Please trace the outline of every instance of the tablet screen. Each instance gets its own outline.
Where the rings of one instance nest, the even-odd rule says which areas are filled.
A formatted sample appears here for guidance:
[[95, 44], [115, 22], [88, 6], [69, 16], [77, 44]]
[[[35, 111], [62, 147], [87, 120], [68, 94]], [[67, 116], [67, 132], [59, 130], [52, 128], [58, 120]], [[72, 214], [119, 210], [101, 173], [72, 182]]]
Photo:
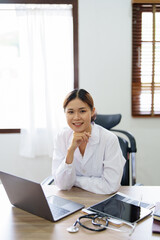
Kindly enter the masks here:
[[100, 213], [103, 215], [109, 216], [112, 217], [123, 220], [124, 221], [132, 223], [136, 222], [150, 214], [152, 212], [148, 209], [146, 209], [138, 206], [132, 205], [134, 204], [127, 203], [116, 198], [116, 195], [114, 195], [114, 196], [101, 202], [94, 205], [88, 208], [89, 210]]

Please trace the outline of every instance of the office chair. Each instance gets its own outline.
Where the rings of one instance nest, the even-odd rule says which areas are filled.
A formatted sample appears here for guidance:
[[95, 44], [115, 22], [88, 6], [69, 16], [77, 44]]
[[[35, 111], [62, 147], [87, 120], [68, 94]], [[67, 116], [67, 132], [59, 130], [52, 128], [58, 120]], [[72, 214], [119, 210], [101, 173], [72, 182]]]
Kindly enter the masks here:
[[[131, 185], [135, 185], [136, 181], [135, 160], [135, 154], [137, 151], [136, 147], [136, 143], [135, 139], [132, 135], [132, 134], [123, 130], [111, 129], [114, 127], [118, 125], [121, 120], [122, 117], [121, 114], [106, 115], [104, 114], [97, 114], [96, 118], [95, 123], [111, 131], [113, 131], [119, 133], [124, 136], [127, 137], [127, 141], [124, 137], [118, 136], [119, 141], [122, 151], [123, 155], [126, 160], [125, 167], [124, 165], [124, 170], [121, 182], [121, 185], [127, 186]], [[50, 176], [43, 180], [41, 184], [44, 185], [51, 185], [54, 181], [53, 176]]]
[[[130, 133], [126, 131], [122, 130], [115, 129], [111, 129], [116, 126], [120, 123], [122, 117], [121, 114], [106, 115], [104, 114], [97, 114], [97, 116], [95, 122], [95, 123], [100, 125], [105, 128], [111, 131], [113, 131], [117, 134], [124, 158], [126, 159], [126, 164], [125, 162], [124, 170], [122, 178], [121, 185], [129, 186], [130, 185], [135, 185], [136, 183], [136, 173], [135, 158], [135, 154], [137, 151], [136, 146], [136, 142], [134, 136]], [[121, 133], [119, 137], [117, 133]], [[127, 137], [127, 141], [126, 139]]]

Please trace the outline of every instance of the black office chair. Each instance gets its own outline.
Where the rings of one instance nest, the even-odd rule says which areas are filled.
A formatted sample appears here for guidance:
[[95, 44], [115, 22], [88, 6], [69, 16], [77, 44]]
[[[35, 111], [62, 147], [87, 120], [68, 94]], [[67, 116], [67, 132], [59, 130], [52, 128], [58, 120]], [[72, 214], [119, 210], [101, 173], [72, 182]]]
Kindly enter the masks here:
[[136, 143], [135, 139], [132, 134], [128, 132], [123, 130], [113, 129], [112, 128], [118, 125], [121, 120], [122, 117], [121, 114], [106, 115], [104, 114], [98, 114], [96, 118], [95, 123], [100, 125], [105, 128], [116, 133], [121, 133], [119, 134], [123, 136], [128, 138], [127, 139], [117, 135], [119, 140], [120, 146], [122, 150], [123, 155], [126, 160], [126, 162], [124, 168], [123, 176], [122, 178], [121, 185], [125, 185], [127, 186], [136, 184], [136, 173], [135, 158], [135, 154], [137, 151], [136, 147]]
[[[127, 141], [124, 137], [118, 136], [119, 141], [121, 149], [122, 149], [123, 156], [125, 157], [126, 161], [124, 168], [123, 176], [122, 178], [121, 185], [129, 186], [130, 185], [135, 185], [136, 181], [136, 177], [135, 154], [137, 151], [136, 147], [136, 143], [135, 139], [132, 135], [132, 134], [123, 130], [111, 129], [114, 127], [118, 125], [121, 120], [122, 117], [121, 114], [105, 115], [107, 114], [97, 114], [96, 118], [95, 123], [100, 125], [105, 128], [111, 131], [117, 132], [127, 137]], [[41, 184], [50, 185], [54, 182], [53, 176], [50, 176], [45, 179], [44, 180]]]

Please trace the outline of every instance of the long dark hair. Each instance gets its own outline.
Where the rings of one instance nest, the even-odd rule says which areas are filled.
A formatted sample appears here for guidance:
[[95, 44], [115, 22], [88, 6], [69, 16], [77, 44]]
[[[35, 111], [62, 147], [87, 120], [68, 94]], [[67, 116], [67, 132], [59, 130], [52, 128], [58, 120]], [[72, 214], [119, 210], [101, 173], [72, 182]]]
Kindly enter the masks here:
[[[92, 97], [86, 90], [82, 89], [75, 89], [69, 93], [66, 97], [64, 101], [63, 106], [64, 110], [65, 110], [70, 101], [71, 101], [77, 98], [86, 103], [87, 103], [91, 110], [92, 111], [94, 107], [94, 102]], [[92, 115], [91, 121], [94, 121], [96, 117], [96, 113], [93, 117]]]

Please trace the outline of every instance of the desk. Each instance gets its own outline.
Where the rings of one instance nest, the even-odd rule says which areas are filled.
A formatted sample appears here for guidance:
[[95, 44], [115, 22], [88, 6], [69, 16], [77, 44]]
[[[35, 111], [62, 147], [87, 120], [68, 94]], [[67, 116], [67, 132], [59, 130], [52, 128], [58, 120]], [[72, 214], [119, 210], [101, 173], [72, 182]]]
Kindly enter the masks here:
[[[13, 207], [10, 203], [3, 187], [0, 183], [0, 239], [5, 240], [61, 240], [81, 240], [79, 239], [88, 240], [90, 239], [95, 240], [101, 239], [100, 240], [108, 239], [111, 240], [139, 240], [139, 239], [143, 240], [160, 239], [160, 235], [156, 234], [152, 234], [152, 216], [150, 216], [138, 223], [134, 232], [131, 237], [126, 233], [119, 233], [111, 230], [107, 230], [102, 232], [96, 233], [80, 228], [78, 233], [67, 233], [66, 228], [72, 225], [78, 217], [83, 214], [79, 211], [59, 221], [54, 223], [28, 213], [20, 209]], [[99, 195], [88, 192], [78, 188], [73, 188], [69, 191], [60, 191], [54, 186], [46, 186], [45, 188], [48, 196], [52, 195], [53, 193], [65, 198], [84, 204], [87, 207], [108, 197], [105, 195]], [[127, 195], [138, 200], [143, 196], [142, 200], [152, 202], [160, 201], [160, 187], [156, 186], [157, 187], [138, 186], [124, 187], [124, 186], [119, 189], [119, 191]]]

